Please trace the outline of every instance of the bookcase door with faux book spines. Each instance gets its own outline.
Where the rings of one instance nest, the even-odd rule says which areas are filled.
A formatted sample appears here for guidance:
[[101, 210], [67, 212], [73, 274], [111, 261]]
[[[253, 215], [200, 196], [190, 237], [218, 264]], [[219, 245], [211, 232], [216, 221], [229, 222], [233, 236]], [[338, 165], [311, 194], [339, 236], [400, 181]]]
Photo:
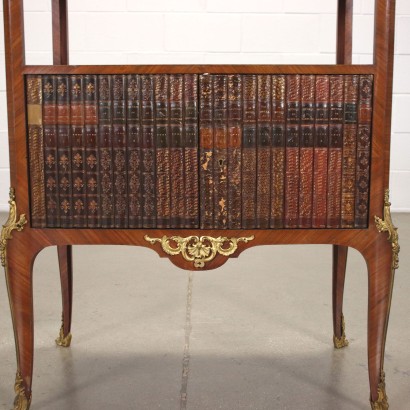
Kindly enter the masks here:
[[30, 174], [32, 186], [32, 227], [65, 228], [192, 228], [211, 229], [366, 228], [368, 221], [373, 75], [319, 75], [164, 74], [128, 75], [26, 75]]

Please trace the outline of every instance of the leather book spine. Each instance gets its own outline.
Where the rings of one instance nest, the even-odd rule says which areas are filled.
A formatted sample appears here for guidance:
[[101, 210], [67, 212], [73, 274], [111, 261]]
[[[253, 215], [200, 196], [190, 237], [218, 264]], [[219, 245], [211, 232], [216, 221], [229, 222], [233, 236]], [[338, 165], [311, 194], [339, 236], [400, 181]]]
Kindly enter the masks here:
[[113, 152], [113, 179], [114, 207], [115, 211], [114, 216], [114, 224], [115, 228], [128, 228], [127, 179], [126, 163], [127, 155], [126, 149], [127, 145], [126, 110], [127, 112], [126, 101], [126, 75], [115, 75], [112, 77], [113, 89], [113, 108], [112, 112]]
[[140, 75], [128, 75], [127, 78], [127, 143], [127, 181], [128, 203], [128, 228], [142, 228], [142, 186], [141, 182], [142, 174], [142, 133], [140, 124], [141, 118], [141, 96]]
[[285, 153], [286, 107], [285, 103], [286, 93], [286, 77], [283, 75], [274, 75], [272, 78], [272, 134], [271, 189], [271, 205], [270, 228], [277, 229], [284, 227], [284, 202], [285, 160]]
[[141, 165], [142, 207], [142, 222], [143, 228], [155, 228], [157, 212], [156, 207], [156, 164], [155, 141], [155, 134], [154, 117], [155, 113], [154, 98], [154, 75], [141, 75], [141, 124], [142, 126]]
[[228, 119], [227, 123], [228, 131], [227, 141], [228, 173], [228, 201], [229, 205], [228, 212], [228, 229], [240, 229], [242, 221], [241, 186], [241, 180], [242, 176], [241, 172], [242, 144], [242, 90], [242, 75], [228, 75]]
[[198, 159], [198, 119], [199, 115], [198, 110], [198, 76], [194, 74], [185, 74], [184, 76], [184, 116], [183, 133], [184, 155], [184, 162], [185, 212], [185, 219], [184, 228], [199, 228], [199, 182]]
[[359, 75], [345, 75], [344, 105], [344, 124], [343, 147], [342, 197], [341, 218], [341, 228], [354, 228], [355, 211], [356, 169], [356, 153], [357, 137], [358, 97]]
[[257, 179], [257, 122], [256, 111], [257, 75], [243, 75], [243, 123], [242, 146], [242, 228], [247, 229], [254, 229], [256, 226], [256, 201]]
[[357, 159], [356, 182], [356, 191], [355, 198], [356, 202], [355, 211], [355, 228], [367, 228], [368, 224], [370, 169], [370, 157], [371, 135], [372, 111], [373, 76], [369, 75], [360, 75], [359, 94], [358, 124], [357, 141]]
[[74, 75], [70, 77], [70, 95], [71, 99], [70, 110], [72, 145], [72, 181], [73, 203], [73, 227], [80, 228], [87, 227], [86, 202], [85, 159], [85, 134], [84, 89], [84, 80], [82, 75]]
[[312, 226], [313, 188], [313, 154], [314, 132], [315, 112], [316, 79], [314, 75], [303, 75], [301, 78], [301, 123], [300, 148], [300, 177], [299, 200], [299, 228], [309, 228]]
[[342, 158], [343, 136], [343, 127], [344, 109], [343, 105], [344, 97], [344, 75], [332, 75], [329, 80], [330, 84], [330, 98], [329, 141], [328, 176], [327, 211], [327, 228], [340, 228], [341, 212], [341, 196], [342, 174]]
[[99, 166], [100, 188], [100, 201], [101, 205], [100, 218], [100, 224], [101, 228], [114, 228], [114, 199], [113, 176], [113, 135], [112, 90], [112, 76], [106, 75], [98, 75], [98, 102], [99, 110], [98, 114], [99, 120], [99, 137], [98, 141], [99, 151]]
[[71, 228], [73, 222], [72, 218], [73, 214], [72, 193], [71, 145], [70, 114], [70, 85], [68, 76], [57, 76], [57, 149], [58, 157], [57, 161], [58, 171], [58, 179], [60, 214], [60, 228]]
[[226, 229], [228, 225], [228, 195], [227, 188], [228, 180], [227, 157], [227, 120], [228, 112], [227, 89], [227, 81], [228, 79], [226, 75], [213, 75], [214, 89], [214, 174], [213, 178], [214, 184], [214, 228], [221, 229]]
[[272, 80], [270, 75], [258, 75], [257, 80], [257, 171], [256, 213], [256, 229], [268, 229], [270, 224], [270, 199], [271, 171], [271, 136], [272, 132], [271, 121], [271, 112]]
[[46, 215], [46, 226], [50, 228], [55, 228], [60, 226], [59, 215], [58, 171], [57, 164], [58, 155], [57, 150], [57, 76], [45, 75], [43, 78], [43, 115], [44, 145], [44, 164]]
[[98, 84], [96, 75], [85, 75], [83, 81], [84, 93], [85, 151], [85, 164], [86, 204], [87, 228], [100, 228], [100, 220], [99, 215], [100, 211], [99, 192], [100, 185], [98, 167], [99, 162], [98, 141], [98, 105], [97, 96]]
[[45, 168], [44, 167], [44, 150], [43, 121], [42, 108], [43, 102], [42, 77], [37, 75], [27, 75], [27, 113], [29, 145], [30, 190], [31, 198], [31, 226], [34, 228], [43, 228], [46, 224]]
[[286, 77], [287, 85], [287, 104], [286, 149], [285, 178], [285, 215], [284, 228], [297, 228], [299, 223], [299, 179], [300, 174], [299, 169], [300, 163], [299, 159], [300, 155], [300, 123], [301, 115], [300, 92], [301, 79], [300, 75], [289, 75]]
[[213, 114], [213, 76], [205, 74], [200, 76], [199, 81], [200, 105], [200, 150], [199, 154], [200, 158], [199, 162], [200, 168], [199, 174], [200, 184], [200, 229], [212, 229], [214, 226], [214, 181], [213, 183], [214, 143]]
[[183, 90], [184, 86], [183, 75], [178, 74], [176, 75], [170, 75], [169, 82], [170, 95], [169, 99], [170, 103], [169, 112], [170, 149], [169, 151], [170, 163], [170, 224], [171, 228], [183, 228], [185, 224], [185, 208], [184, 161], [183, 108]]
[[329, 112], [330, 84], [328, 75], [318, 75], [316, 78], [316, 105], [317, 111], [316, 120], [314, 156], [313, 198], [313, 205], [312, 228], [326, 228], [327, 222], [327, 200], [328, 178], [328, 165], [329, 143]]

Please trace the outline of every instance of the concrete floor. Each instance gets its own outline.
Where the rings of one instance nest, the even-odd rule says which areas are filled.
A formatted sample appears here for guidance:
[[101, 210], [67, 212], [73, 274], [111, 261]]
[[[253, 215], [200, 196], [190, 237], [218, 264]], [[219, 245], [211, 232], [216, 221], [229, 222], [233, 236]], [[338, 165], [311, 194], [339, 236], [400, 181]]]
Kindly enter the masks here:
[[[357, 251], [351, 250], [349, 256], [344, 310], [350, 347], [339, 351], [333, 350], [331, 311], [331, 246], [285, 246], [252, 248], [215, 271], [190, 273], [178, 269], [146, 248], [103, 246], [76, 246], [74, 250], [75, 276], [75, 293], [72, 348], [57, 348], [53, 343], [59, 329], [61, 313], [56, 251], [52, 247], [41, 252], [35, 263], [35, 360], [32, 410], [163, 409], [198, 410], [279, 409], [352, 410], [369, 409], [366, 343], [367, 281], [365, 262]], [[396, 214], [394, 220], [399, 229], [401, 249], [400, 268], [397, 272], [388, 337], [385, 368], [388, 395], [391, 410], [410, 409], [410, 275], [410, 215]], [[11, 409], [14, 396], [13, 388], [16, 367], [13, 336], [4, 278], [1, 274], [0, 287], [0, 409]]]

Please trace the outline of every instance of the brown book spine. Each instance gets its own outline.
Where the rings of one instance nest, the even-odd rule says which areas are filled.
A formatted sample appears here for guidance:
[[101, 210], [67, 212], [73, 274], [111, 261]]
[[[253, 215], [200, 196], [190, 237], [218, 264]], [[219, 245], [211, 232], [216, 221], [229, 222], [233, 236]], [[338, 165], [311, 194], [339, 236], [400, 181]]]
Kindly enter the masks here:
[[368, 225], [369, 188], [370, 178], [370, 157], [371, 135], [372, 109], [373, 76], [369, 75], [361, 75], [359, 89], [360, 96], [359, 109], [357, 145], [357, 159], [356, 182], [356, 187], [355, 228], [366, 228]]
[[113, 140], [112, 119], [112, 76], [106, 75], [100, 75], [98, 78], [98, 83], [99, 129], [99, 166], [100, 188], [100, 199], [101, 203], [100, 220], [100, 226], [103, 228], [114, 228], [114, 200], [113, 177], [113, 149], [112, 144]]
[[256, 226], [256, 202], [257, 180], [257, 142], [256, 111], [257, 75], [243, 75], [243, 123], [242, 146], [242, 228], [247, 229], [254, 229]]
[[193, 74], [184, 74], [184, 119], [185, 121], [183, 129], [184, 145], [184, 158], [185, 214], [185, 228], [199, 228], [199, 184], [198, 161], [198, 76]]
[[242, 75], [228, 75], [228, 138], [227, 144], [228, 168], [228, 201], [229, 205], [228, 212], [228, 229], [240, 229], [242, 221], [241, 186], [241, 180], [242, 176], [241, 171], [242, 145], [242, 113], [243, 109], [242, 104]]
[[85, 139], [85, 170], [86, 192], [86, 204], [87, 226], [90, 228], [96, 228], [100, 227], [100, 223], [99, 214], [100, 210], [99, 195], [99, 187], [100, 189], [98, 166], [99, 162], [98, 147], [98, 113], [97, 90], [98, 87], [96, 75], [85, 75], [83, 84], [85, 95], [84, 93]]
[[43, 116], [44, 138], [44, 170], [45, 182], [46, 222], [46, 226], [52, 228], [60, 226], [59, 217], [58, 173], [57, 162], [58, 155], [57, 150], [57, 76], [43, 76]]
[[300, 164], [299, 160], [300, 154], [300, 120], [301, 116], [300, 91], [300, 86], [301, 80], [300, 75], [289, 75], [286, 77], [287, 83], [287, 117], [286, 140], [285, 186], [285, 219], [284, 224], [285, 228], [297, 228], [299, 221], [299, 179], [300, 174], [299, 169]]
[[359, 83], [359, 75], [345, 75], [344, 105], [344, 124], [343, 147], [343, 161], [342, 184], [341, 226], [343, 228], [353, 228], [355, 216], [355, 192], [356, 186], [355, 182], [356, 172], [356, 156], [357, 134], [358, 87]]
[[206, 74], [200, 76], [200, 139], [200, 169], [199, 173], [200, 181], [200, 229], [212, 229], [214, 226], [214, 208], [213, 169], [214, 141], [213, 118], [213, 85], [212, 76]]
[[42, 85], [42, 77], [35, 75], [27, 75], [27, 115], [28, 125], [29, 147], [30, 181], [31, 205], [31, 226], [34, 228], [41, 228], [46, 226], [46, 207], [45, 184], [44, 151], [43, 123], [42, 106], [43, 102]]
[[87, 227], [86, 198], [85, 160], [85, 128], [84, 95], [84, 80], [82, 75], [74, 75], [70, 77], [70, 95], [71, 99], [70, 110], [72, 145], [72, 151], [71, 155], [72, 161], [72, 176], [73, 208], [73, 227], [78, 227], [82, 228]]
[[185, 190], [184, 183], [184, 146], [183, 123], [183, 75], [170, 75], [169, 81], [170, 95], [169, 125], [170, 131], [170, 147], [169, 151], [170, 161], [170, 224], [171, 228], [183, 228], [185, 224], [185, 201], [184, 194]]
[[313, 150], [314, 136], [315, 106], [316, 80], [314, 75], [303, 75], [301, 78], [301, 120], [300, 151], [300, 177], [299, 200], [299, 228], [309, 228], [312, 226], [313, 188]]
[[71, 155], [71, 150], [70, 109], [70, 85], [68, 76], [57, 76], [57, 132], [58, 174], [59, 203], [60, 207], [60, 227], [65, 228], [71, 227], [73, 222], [72, 186]]
[[142, 139], [141, 162], [142, 177], [141, 181], [142, 191], [142, 223], [144, 228], [155, 228], [157, 212], [156, 207], [156, 164], [155, 141], [155, 133], [154, 118], [155, 114], [154, 97], [154, 75], [141, 75], [141, 99], [142, 103], [141, 108]]
[[127, 145], [126, 112], [126, 75], [114, 75], [112, 79], [113, 85], [113, 116], [112, 121], [113, 125], [112, 129], [113, 133], [113, 175], [114, 207], [115, 211], [114, 218], [114, 226], [117, 228], [128, 228], [128, 222], [127, 186], [127, 179], [126, 162], [127, 156], [126, 149]]
[[341, 195], [342, 173], [342, 158], [343, 136], [343, 124], [344, 110], [343, 106], [344, 84], [344, 75], [335, 75], [330, 77], [330, 95], [329, 148], [328, 171], [327, 217], [327, 228], [340, 228], [341, 210]]
[[261, 229], [265, 229], [269, 228], [270, 210], [270, 195], [271, 173], [271, 136], [272, 132], [271, 121], [271, 112], [272, 80], [270, 75], [258, 75], [257, 80], [257, 171], [256, 214], [256, 228]]
[[214, 174], [213, 178], [214, 184], [214, 228], [221, 229], [226, 229], [228, 225], [228, 195], [227, 188], [228, 180], [227, 157], [227, 121], [228, 111], [227, 88], [227, 75], [213, 75], [214, 91]]
[[140, 75], [128, 75], [127, 80], [127, 131], [128, 129], [127, 162], [128, 200], [128, 228], [142, 228], [142, 186], [141, 182], [142, 174], [141, 172], [142, 168], [141, 160], [142, 150], [142, 135], [140, 123], [141, 117], [141, 96]]
[[272, 155], [271, 167], [271, 204], [270, 227], [274, 229], [283, 228], [284, 224], [284, 195], [285, 167], [285, 147], [286, 107], [285, 103], [286, 93], [286, 77], [283, 75], [274, 75], [272, 78]]

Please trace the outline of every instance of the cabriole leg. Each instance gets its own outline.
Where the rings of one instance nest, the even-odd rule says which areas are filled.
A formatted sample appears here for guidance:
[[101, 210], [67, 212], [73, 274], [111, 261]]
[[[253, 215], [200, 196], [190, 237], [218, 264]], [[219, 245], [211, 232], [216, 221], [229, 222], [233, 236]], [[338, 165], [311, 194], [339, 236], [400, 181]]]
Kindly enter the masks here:
[[62, 296], [62, 323], [59, 335], [56, 341], [56, 345], [64, 347], [70, 347], [72, 337], [71, 332], [72, 311], [73, 281], [72, 256], [72, 245], [57, 246], [60, 273]]

